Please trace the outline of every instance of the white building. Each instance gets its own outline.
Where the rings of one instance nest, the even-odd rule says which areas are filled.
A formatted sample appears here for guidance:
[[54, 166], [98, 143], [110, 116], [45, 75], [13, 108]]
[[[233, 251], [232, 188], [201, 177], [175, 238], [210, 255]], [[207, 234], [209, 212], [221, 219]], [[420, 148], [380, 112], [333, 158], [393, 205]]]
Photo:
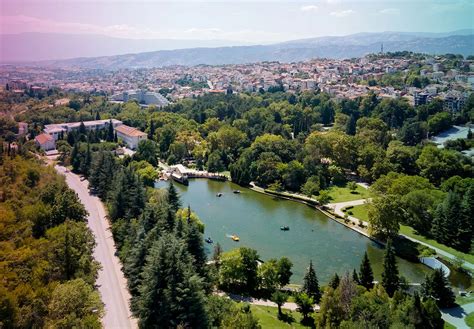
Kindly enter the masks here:
[[147, 134], [135, 128], [127, 126], [122, 124], [114, 128], [117, 134], [117, 137], [122, 140], [126, 144], [128, 148], [132, 149], [136, 149], [140, 141], [148, 139], [147, 138]]
[[79, 122], [75, 122], [55, 124], [51, 124], [45, 125], [44, 132], [52, 136], [57, 141], [61, 133], [67, 133], [71, 131], [78, 130], [82, 122], [87, 130], [91, 130], [102, 129], [106, 129], [111, 121], [114, 128], [123, 123], [119, 120], [113, 119], [105, 119], [103, 120], [99, 120]]

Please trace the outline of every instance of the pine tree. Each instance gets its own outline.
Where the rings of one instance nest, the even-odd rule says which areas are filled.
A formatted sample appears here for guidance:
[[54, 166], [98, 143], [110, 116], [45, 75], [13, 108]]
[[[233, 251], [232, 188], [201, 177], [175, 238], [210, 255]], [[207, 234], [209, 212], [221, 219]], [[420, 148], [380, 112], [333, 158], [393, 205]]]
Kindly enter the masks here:
[[185, 244], [171, 235], [167, 234], [157, 241], [152, 248], [143, 272], [143, 281], [139, 291], [141, 296], [138, 314], [140, 319], [139, 325], [143, 328], [165, 328], [181, 326], [195, 328], [208, 328], [208, 319], [205, 307], [205, 298], [201, 280], [192, 270], [192, 260], [186, 249]]
[[436, 302], [439, 307], [443, 308], [452, 307], [455, 303], [455, 297], [450, 287], [447, 279], [442, 269], [438, 268], [430, 275], [426, 277], [425, 282], [422, 283], [422, 295], [426, 298], [433, 298]]
[[353, 270], [352, 279], [354, 282], [354, 283], [358, 285], [359, 284], [360, 284], [359, 276], [358, 275], [356, 270], [354, 268]]
[[111, 120], [110, 119], [107, 128], [107, 135], [106, 140], [109, 142], [113, 142], [114, 140], [114, 133], [113, 124]]
[[393, 296], [394, 292], [399, 289], [400, 282], [398, 269], [395, 256], [395, 251], [392, 246], [392, 241], [389, 239], [386, 246], [386, 250], [383, 263], [382, 284], [386, 291], [389, 296]]
[[320, 302], [321, 297], [321, 293], [316, 273], [313, 267], [312, 261], [310, 261], [309, 267], [304, 277], [303, 282], [303, 286], [302, 291], [312, 298], [313, 298], [316, 303]]
[[328, 284], [331, 288], [335, 289], [339, 286], [340, 280], [340, 279], [337, 273], [335, 273], [334, 276], [333, 276]]
[[78, 149], [79, 145], [78, 144], [74, 144], [74, 145], [71, 152], [71, 163], [73, 172], [78, 173], [80, 168], [81, 162]]
[[461, 251], [468, 253], [470, 252], [472, 243], [472, 238], [474, 235], [474, 221], [473, 217], [474, 211], [474, 185], [471, 184], [464, 195], [460, 206], [461, 210], [461, 215], [459, 221], [459, 225], [457, 229], [457, 245]]
[[150, 126], [148, 135], [148, 139], [153, 140], [153, 139], [155, 132], [155, 125], [154, 120], [150, 120]]
[[173, 183], [171, 181], [170, 184], [168, 188], [168, 202], [170, 206], [170, 207], [176, 214], [177, 210], [181, 207], [181, 202], [179, 198], [179, 196]]
[[101, 117], [99, 111], [96, 112], [95, 120], [101, 120]]
[[206, 270], [206, 263], [207, 259], [203, 243], [203, 239], [202, 234], [199, 230], [198, 225], [194, 222], [190, 221], [188, 224], [188, 230], [186, 238], [187, 246], [189, 252], [193, 258], [193, 264], [196, 271], [198, 273], [203, 277], [205, 277], [207, 273]]
[[359, 275], [360, 285], [364, 286], [368, 290], [372, 289], [373, 285], [374, 278], [373, 273], [370, 262], [367, 252], [365, 252], [364, 257], [360, 266], [360, 270]]

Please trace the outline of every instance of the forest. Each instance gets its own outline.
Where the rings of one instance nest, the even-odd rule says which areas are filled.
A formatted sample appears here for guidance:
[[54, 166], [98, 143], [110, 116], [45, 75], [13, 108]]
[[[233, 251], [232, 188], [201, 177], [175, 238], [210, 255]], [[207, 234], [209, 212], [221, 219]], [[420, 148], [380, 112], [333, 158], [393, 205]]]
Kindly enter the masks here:
[[103, 306], [95, 286], [95, 282], [99, 265], [91, 256], [95, 243], [93, 236], [86, 224], [86, 211], [73, 191], [68, 188], [63, 178], [58, 175], [52, 167], [46, 167], [38, 160], [26, 154], [22, 155], [9, 156], [1, 150], [0, 156], [0, 328], [101, 328], [100, 318], [103, 313]]

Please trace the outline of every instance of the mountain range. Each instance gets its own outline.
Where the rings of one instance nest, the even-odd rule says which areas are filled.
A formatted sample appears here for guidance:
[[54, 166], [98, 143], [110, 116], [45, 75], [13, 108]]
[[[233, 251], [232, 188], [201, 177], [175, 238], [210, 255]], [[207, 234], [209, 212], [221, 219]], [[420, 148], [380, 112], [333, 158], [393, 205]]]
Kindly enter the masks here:
[[[71, 39], [69, 52], [77, 55], [76, 58], [52, 60], [37, 62], [45, 57], [46, 53], [38, 50], [37, 43], [30, 43], [30, 51], [41, 58], [28, 60], [35, 64], [61, 66], [71, 66], [108, 69], [161, 67], [175, 65], [197, 65], [202, 64], [213, 65], [249, 63], [263, 61], [273, 61], [290, 62], [306, 60], [313, 58], [334, 58], [338, 59], [364, 56], [369, 53], [376, 53], [380, 51], [383, 43], [383, 51], [409, 51], [434, 54], [457, 53], [465, 56], [474, 54], [474, 30], [461, 30], [447, 33], [418, 33], [398, 32], [360, 33], [344, 36], [330, 36], [296, 40], [266, 45], [248, 45], [218, 46], [229, 42], [221, 40], [208, 41], [164, 40], [148, 40], [146, 44], [139, 40], [118, 39], [113, 42], [104, 37], [101, 47], [94, 49], [108, 53], [103, 56], [79, 57], [96, 42], [88, 42], [85, 36]], [[1, 46], [0, 57], [5, 62], [12, 61], [12, 54], [16, 51]], [[162, 50], [122, 54], [128, 49], [136, 49], [143, 46], [156, 47]], [[15, 61], [26, 60], [21, 55], [14, 57]], [[17, 47], [18, 53], [22, 54], [27, 50]], [[0, 44], [7, 45], [4, 39], [0, 39]], [[74, 52], [77, 46], [83, 50]], [[19, 45], [10, 39], [12, 45]], [[100, 40], [97, 35], [93, 40]]]

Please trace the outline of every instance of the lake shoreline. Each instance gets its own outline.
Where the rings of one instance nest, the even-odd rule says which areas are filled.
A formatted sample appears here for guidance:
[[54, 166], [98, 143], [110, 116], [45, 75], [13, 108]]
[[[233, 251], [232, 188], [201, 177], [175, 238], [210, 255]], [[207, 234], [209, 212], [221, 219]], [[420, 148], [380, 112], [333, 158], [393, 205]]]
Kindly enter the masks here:
[[322, 213], [326, 216], [340, 224], [368, 238], [381, 246], [385, 246], [385, 243], [377, 239], [366, 232], [354, 226], [352, 226], [346, 223], [341, 219], [340, 220], [337, 216], [326, 210], [321, 206], [317, 204], [317, 200], [310, 198], [307, 200], [294, 196], [290, 194], [286, 194], [274, 191], [270, 193], [263, 188], [259, 187], [254, 184], [246, 187], [256, 192], [269, 196], [273, 196], [277, 197], [281, 199], [293, 201], [304, 204]]

